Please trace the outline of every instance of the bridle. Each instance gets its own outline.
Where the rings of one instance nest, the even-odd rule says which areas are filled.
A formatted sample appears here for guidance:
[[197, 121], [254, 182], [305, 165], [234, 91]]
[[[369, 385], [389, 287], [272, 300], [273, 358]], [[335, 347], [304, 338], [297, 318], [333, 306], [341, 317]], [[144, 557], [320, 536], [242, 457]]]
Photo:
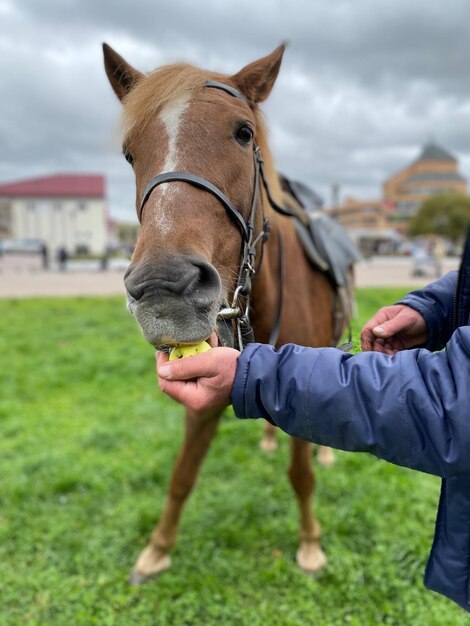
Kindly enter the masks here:
[[[140, 215], [141, 220], [145, 205], [154, 189], [161, 184], [171, 182], [185, 182], [211, 193], [223, 206], [240, 231], [242, 236], [243, 245], [237, 282], [231, 304], [221, 309], [216, 317], [219, 322], [236, 320], [238, 346], [241, 351], [247, 343], [254, 341], [254, 337], [249, 318], [249, 308], [252, 280], [258, 268], [256, 267], [257, 245], [261, 245], [259, 266], [261, 264], [263, 247], [269, 237], [270, 227], [269, 220], [263, 216], [261, 231], [255, 236], [254, 232], [257, 208], [259, 203], [261, 182], [263, 185], [269, 202], [273, 209], [284, 215], [294, 216], [290, 211], [278, 205], [271, 196], [264, 172], [264, 163], [258, 146], [254, 142], [253, 147], [254, 177], [251, 207], [248, 219], [245, 221], [241, 214], [223, 192], [211, 182], [196, 174], [184, 171], [171, 171], [160, 174], [150, 180], [146, 186], [141, 200]], [[283, 279], [283, 260], [281, 257], [280, 266], [281, 279], [278, 310], [269, 343], [275, 344], [279, 334], [282, 305]], [[219, 89], [247, 103], [246, 97], [233, 87], [217, 81], [207, 81], [204, 87]], [[243, 306], [241, 301], [242, 297], [244, 301]]]

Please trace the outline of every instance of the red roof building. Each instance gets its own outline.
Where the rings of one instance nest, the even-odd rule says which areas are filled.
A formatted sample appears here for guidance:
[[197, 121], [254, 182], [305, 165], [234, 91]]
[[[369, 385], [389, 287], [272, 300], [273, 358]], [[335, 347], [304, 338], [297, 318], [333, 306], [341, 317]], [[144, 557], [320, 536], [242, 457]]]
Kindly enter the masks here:
[[105, 190], [105, 176], [92, 174], [59, 174], [0, 184], [0, 240], [33, 240], [43, 242], [51, 252], [63, 248], [72, 253], [85, 251], [94, 254], [102, 254], [106, 248], [109, 236]]
[[28, 197], [45, 198], [59, 197], [80, 198], [97, 198], [104, 199], [105, 195], [105, 181], [104, 176], [100, 175], [64, 174], [59, 174], [10, 183], [0, 184], [0, 196], [5, 197], [20, 197], [24, 198]]

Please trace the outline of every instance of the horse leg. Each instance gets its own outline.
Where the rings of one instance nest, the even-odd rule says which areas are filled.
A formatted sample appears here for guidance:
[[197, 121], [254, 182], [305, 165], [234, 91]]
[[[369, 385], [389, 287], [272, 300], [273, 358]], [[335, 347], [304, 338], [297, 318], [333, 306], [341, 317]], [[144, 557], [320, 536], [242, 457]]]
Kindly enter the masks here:
[[299, 504], [301, 525], [300, 530], [300, 545], [296, 557], [297, 563], [301, 569], [307, 573], [313, 573], [321, 569], [327, 562], [326, 557], [320, 546], [320, 526], [312, 510], [312, 500], [315, 484], [314, 474], [311, 465], [312, 447], [309, 442], [293, 437], [291, 441], [291, 463], [288, 474]]
[[260, 449], [266, 452], [271, 452], [276, 450], [278, 446], [277, 438], [276, 437], [277, 427], [269, 422], [264, 420], [264, 434], [262, 439], [260, 443]]
[[175, 466], [163, 512], [158, 524], [154, 530], [149, 545], [140, 553], [130, 577], [130, 584], [137, 585], [165, 570], [169, 569], [171, 565], [171, 559], [169, 553], [175, 544], [180, 518], [184, 504], [195, 483], [199, 469], [216, 431], [220, 414], [216, 414], [212, 418], [202, 421], [188, 411], [186, 415], [184, 442]]
[[317, 450], [316, 458], [320, 465], [325, 467], [329, 467], [335, 464], [336, 460], [334, 453], [332, 449], [326, 446], [319, 446]]

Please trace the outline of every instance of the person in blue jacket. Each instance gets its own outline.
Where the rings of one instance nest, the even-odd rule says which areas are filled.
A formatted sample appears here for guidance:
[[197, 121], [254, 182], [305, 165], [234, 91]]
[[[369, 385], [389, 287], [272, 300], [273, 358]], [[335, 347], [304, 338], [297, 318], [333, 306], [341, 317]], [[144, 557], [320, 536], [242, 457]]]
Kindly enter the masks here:
[[276, 351], [269, 345], [251, 343], [240, 353], [229, 348], [217, 348], [189, 359], [168, 362], [168, 356], [159, 353], [157, 367], [161, 389], [203, 418], [231, 403], [238, 418], [265, 418], [289, 434], [319, 444], [350, 451], [366, 451], [395, 464], [436, 475], [443, 479], [434, 540], [425, 575], [425, 586], [452, 599], [470, 612], [470, 325], [470, 239], [467, 240], [460, 272], [451, 272], [424, 288], [410, 293], [398, 304], [383, 308], [364, 326], [361, 336], [363, 352], [352, 356], [334, 348], [310, 348], [289, 344]]

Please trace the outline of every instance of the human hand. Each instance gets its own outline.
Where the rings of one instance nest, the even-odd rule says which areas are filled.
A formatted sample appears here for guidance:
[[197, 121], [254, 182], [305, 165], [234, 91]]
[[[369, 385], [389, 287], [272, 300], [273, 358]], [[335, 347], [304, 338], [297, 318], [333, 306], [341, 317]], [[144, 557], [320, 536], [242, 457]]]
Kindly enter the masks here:
[[158, 381], [162, 391], [185, 406], [198, 417], [207, 418], [218, 415], [222, 410], [230, 404], [230, 396], [235, 376], [239, 352], [233, 348], [216, 347], [204, 353], [169, 362], [168, 354], [161, 352], [157, 352], [157, 367]]
[[404, 305], [393, 305], [380, 309], [375, 315], [363, 328], [361, 334], [362, 351], [377, 351], [391, 355], [401, 350], [426, 343], [429, 335], [426, 323], [422, 315], [411, 307]]

